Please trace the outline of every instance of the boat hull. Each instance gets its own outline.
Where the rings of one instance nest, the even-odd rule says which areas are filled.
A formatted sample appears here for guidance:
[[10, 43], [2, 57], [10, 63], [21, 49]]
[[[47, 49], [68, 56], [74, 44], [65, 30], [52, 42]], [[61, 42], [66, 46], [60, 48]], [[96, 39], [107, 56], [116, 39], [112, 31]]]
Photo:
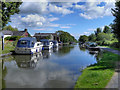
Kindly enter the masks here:
[[15, 48], [15, 53], [18, 54], [31, 54], [38, 53], [42, 51], [42, 47], [40, 48], [17, 48], [19, 47]]

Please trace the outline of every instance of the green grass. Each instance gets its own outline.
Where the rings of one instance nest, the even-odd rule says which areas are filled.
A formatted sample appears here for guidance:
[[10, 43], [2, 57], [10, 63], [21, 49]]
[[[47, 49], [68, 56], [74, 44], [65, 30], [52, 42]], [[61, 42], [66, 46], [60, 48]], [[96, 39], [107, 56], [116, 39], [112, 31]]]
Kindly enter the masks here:
[[5, 41], [4, 49], [1, 53], [0, 51], [0, 54], [3, 54], [10, 53], [10, 51], [14, 50], [15, 46], [13, 46], [13, 41]]
[[112, 53], [110, 52], [105, 52], [103, 55], [102, 59], [96, 64], [90, 66], [85, 69], [84, 69], [82, 74], [78, 79], [76, 83], [75, 88], [105, 88], [108, 83], [111, 79], [115, 71], [116, 63], [118, 60], [119, 57], [120, 59], [120, 56]]

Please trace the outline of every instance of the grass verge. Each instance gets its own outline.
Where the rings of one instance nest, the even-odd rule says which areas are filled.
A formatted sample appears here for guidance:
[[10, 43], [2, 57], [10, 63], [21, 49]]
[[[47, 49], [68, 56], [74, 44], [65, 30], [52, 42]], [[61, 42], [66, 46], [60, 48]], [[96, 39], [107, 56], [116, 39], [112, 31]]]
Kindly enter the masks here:
[[78, 79], [76, 83], [75, 88], [105, 88], [108, 83], [111, 79], [115, 71], [116, 63], [119, 59], [117, 58], [120, 58], [120, 56], [112, 53], [110, 52], [104, 52], [103, 55], [102, 59], [97, 63], [88, 67], [85, 69], [84, 69], [82, 74]]
[[9, 52], [13, 50], [14, 50], [15, 46], [13, 45], [14, 43], [14, 41], [5, 41], [4, 48], [5, 49], [1, 52], [0, 53], [1, 54], [11, 53]]

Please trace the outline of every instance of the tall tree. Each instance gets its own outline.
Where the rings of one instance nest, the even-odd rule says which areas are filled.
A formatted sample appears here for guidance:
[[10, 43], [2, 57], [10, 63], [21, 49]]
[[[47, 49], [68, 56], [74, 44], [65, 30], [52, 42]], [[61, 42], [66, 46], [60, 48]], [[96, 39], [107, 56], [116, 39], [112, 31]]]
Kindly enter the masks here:
[[89, 35], [88, 39], [90, 39], [88, 40], [93, 42], [96, 41], [96, 35], [92, 33], [93, 34]]
[[105, 26], [103, 30], [104, 33], [111, 33], [111, 30], [109, 26]]
[[97, 28], [97, 29], [95, 32], [96, 37], [98, 34], [102, 32], [101, 28]]
[[84, 43], [88, 41], [88, 36], [84, 35], [81, 35], [79, 38], [79, 42], [83, 42]]
[[112, 9], [112, 13], [115, 18], [113, 22], [112, 28], [113, 30], [114, 35], [115, 34], [118, 39], [119, 43], [120, 41], [120, 1], [117, 1], [115, 4], [115, 9]]
[[17, 28], [13, 28], [10, 24], [9, 26], [6, 26], [2, 29], [5, 30], [15, 31], [19, 31], [18, 30]]
[[[18, 15], [19, 10], [20, 12], [19, 7], [22, 3], [23, 2], [2, 2], [2, 12], [1, 10], [2, 14], [2, 29], [5, 25], [6, 27], [6, 23], [7, 25], [9, 21], [10, 23], [10, 16], [15, 14], [16, 12]], [[22, 0], [18, 0], [20, 1]]]

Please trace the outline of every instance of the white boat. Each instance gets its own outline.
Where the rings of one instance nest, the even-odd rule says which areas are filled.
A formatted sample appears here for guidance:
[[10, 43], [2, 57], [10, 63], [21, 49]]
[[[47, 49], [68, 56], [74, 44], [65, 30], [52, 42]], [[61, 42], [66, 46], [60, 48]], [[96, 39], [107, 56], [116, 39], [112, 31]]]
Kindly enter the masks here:
[[42, 51], [43, 44], [41, 43], [43, 42], [37, 42], [36, 38], [30, 37], [22, 37], [24, 38], [20, 38], [18, 41], [17, 45], [15, 49], [15, 53], [18, 54], [32, 54], [37, 53]]
[[53, 48], [53, 42], [47, 39], [42, 39], [39, 41], [43, 43], [43, 50], [47, 50], [46, 49], [48, 50]]
[[51, 41], [53, 42], [53, 48], [57, 48], [59, 46], [57, 41], [55, 40]]

